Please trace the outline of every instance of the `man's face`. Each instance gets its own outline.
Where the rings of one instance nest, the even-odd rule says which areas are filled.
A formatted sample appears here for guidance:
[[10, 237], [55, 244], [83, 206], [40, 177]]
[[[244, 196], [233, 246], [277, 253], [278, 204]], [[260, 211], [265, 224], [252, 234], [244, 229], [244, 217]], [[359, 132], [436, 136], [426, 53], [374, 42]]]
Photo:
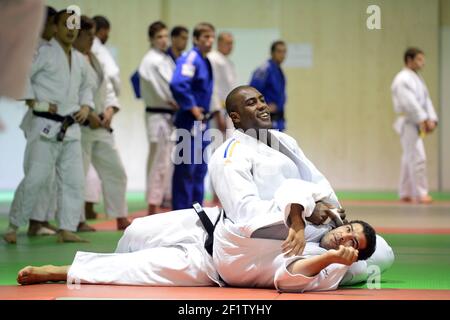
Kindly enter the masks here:
[[110, 30], [110, 28], [103, 28], [99, 30], [98, 30], [96, 34], [97, 38], [98, 37], [102, 44], [104, 44], [108, 41]]
[[272, 126], [269, 108], [262, 94], [254, 88], [244, 88], [235, 97], [235, 104], [237, 107], [237, 111], [230, 113], [230, 116], [237, 127], [244, 130], [253, 129], [257, 130], [262, 129], [270, 129]]
[[283, 44], [278, 44], [275, 48], [274, 52], [272, 54], [272, 59], [279, 64], [280, 64], [285, 60], [287, 52], [287, 49], [285, 45]]
[[71, 29], [68, 28], [66, 24], [67, 19], [71, 15], [68, 13], [64, 13], [60, 18], [58, 22], [56, 30], [55, 37], [57, 39], [61, 42], [66, 45], [72, 45], [75, 40], [76, 40], [79, 30], [75, 28]]
[[194, 38], [194, 43], [204, 55], [211, 51], [212, 48], [214, 43], [215, 37], [215, 32], [211, 31], [205, 31], [201, 33], [201, 34], [198, 38]]
[[168, 45], [169, 38], [168, 31], [167, 29], [162, 29], [154, 35], [154, 36], [151, 40], [151, 42], [152, 46], [159, 50], [164, 51], [167, 49]]
[[178, 36], [174, 37], [172, 37], [171, 42], [173, 47], [178, 51], [183, 51], [186, 49], [189, 37], [188, 33], [186, 32], [181, 32]]
[[417, 71], [421, 70], [425, 65], [425, 55], [420, 53], [416, 55], [415, 58], [411, 60], [411, 58], [409, 61], [409, 65], [412, 70]]
[[233, 47], [233, 38], [232, 36], [227, 34], [228, 35], [223, 35], [219, 42], [218, 43], [218, 51], [222, 53], [223, 55], [227, 56], [232, 53]]
[[365, 249], [367, 245], [367, 241], [363, 231], [363, 226], [358, 223], [354, 223], [341, 226], [330, 231], [321, 239], [320, 246], [325, 249], [338, 249], [340, 245], [347, 247], [352, 247], [359, 250]]
[[77, 49], [83, 53], [88, 53], [91, 49], [95, 35], [95, 28], [93, 28], [89, 30], [80, 30], [79, 36], [74, 44], [75, 46], [76, 44]]

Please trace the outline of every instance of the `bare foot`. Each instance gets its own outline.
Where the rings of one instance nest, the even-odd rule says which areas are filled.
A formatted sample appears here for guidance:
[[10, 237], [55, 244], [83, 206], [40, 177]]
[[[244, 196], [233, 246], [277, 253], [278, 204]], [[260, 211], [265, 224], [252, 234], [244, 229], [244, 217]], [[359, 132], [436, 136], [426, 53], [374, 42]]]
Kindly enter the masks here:
[[123, 218], [118, 218], [116, 219], [117, 223], [117, 230], [125, 230], [131, 223], [127, 218], [121, 217]]
[[84, 239], [83, 239], [72, 232], [65, 230], [60, 230], [57, 234], [57, 242], [61, 243], [66, 242], [78, 242], [85, 243], [90, 242]]
[[410, 203], [414, 200], [410, 197], [406, 196], [404, 197], [403, 197], [399, 200], [402, 202]]
[[17, 277], [17, 282], [22, 285], [27, 285], [40, 283], [44, 283], [50, 281], [66, 281], [68, 268], [69, 267], [65, 266], [57, 267], [52, 265], [48, 265], [39, 267], [28, 266], [20, 270]]
[[79, 232], [95, 232], [96, 230], [96, 229], [90, 226], [85, 222], [80, 222], [77, 228], [78, 233]]
[[431, 204], [433, 201], [432, 197], [428, 195], [421, 197], [418, 199], [418, 203], [421, 204]]
[[3, 238], [7, 243], [12, 244], [16, 244], [17, 240], [17, 235], [15, 231], [9, 231], [3, 235]]

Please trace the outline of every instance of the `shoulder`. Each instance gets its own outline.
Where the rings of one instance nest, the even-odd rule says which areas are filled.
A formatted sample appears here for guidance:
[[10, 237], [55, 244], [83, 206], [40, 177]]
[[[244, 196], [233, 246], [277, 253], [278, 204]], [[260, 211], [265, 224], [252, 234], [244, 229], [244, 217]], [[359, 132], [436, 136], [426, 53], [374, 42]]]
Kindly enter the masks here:
[[268, 61], [258, 67], [254, 72], [254, 77], [257, 78], [262, 78], [266, 77], [267, 74], [270, 68], [270, 64]]

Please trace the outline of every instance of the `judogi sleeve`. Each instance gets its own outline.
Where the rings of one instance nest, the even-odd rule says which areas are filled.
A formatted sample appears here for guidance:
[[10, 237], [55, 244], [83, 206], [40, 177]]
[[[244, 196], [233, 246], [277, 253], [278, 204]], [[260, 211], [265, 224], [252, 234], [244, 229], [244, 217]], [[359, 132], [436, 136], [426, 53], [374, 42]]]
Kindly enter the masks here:
[[104, 106], [105, 108], [110, 107], [114, 107], [120, 110], [120, 104], [116, 94], [116, 92], [113, 85], [111, 80], [109, 77], [105, 77], [106, 87], [106, 93], [105, 91], [106, 97], [105, 96]]
[[428, 118], [427, 114], [418, 101], [413, 90], [413, 89], [406, 79], [399, 79], [399, 81], [393, 85], [392, 89], [393, 93], [394, 104], [397, 103], [400, 110], [406, 113], [407, 118], [414, 122], [418, 124], [424, 121]]
[[189, 54], [187, 60], [183, 57], [178, 60], [170, 85], [171, 92], [175, 100], [180, 107], [181, 110], [189, 110], [198, 105], [198, 104], [192, 92], [192, 88], [193, 82], [197, 67], [194, 62], [189, 59], [190, 55]]
[[81, 59], [81, 66], [80, 64], [81, 72], [81, 85], [79, 93], [79, 100], [80, 106], [86, 105], [90, 107], [91, 109], [95, 109], [94, 108], [93, 94], [92, 85], [89, 80], [88, 73], [88, 67], [87, 63], [85, 59]]
[[274, 283], [276, 289], [281, 292], [300, 293], [310, 291], [321, 291], [334, 290], [338, 287], [348, 268], [349, 267], [342, 264], [331, 264], [320, 271], [317, 275], [310, 277], [299, 274], [293, 274], [287, 269], [291, 263], [293, 263], [298, 260], [307, 258], [318, 254], [318, 250], [321, 253], [325, 252], [325, 249], [317, 248], [317, 244], [311, 243], [307, 243], [303, 253], [301, 256], [296, 256], [286, 259], [281, 255], [276, 258], [280, 265], [275, 274]]
[[438, 122], [438, 118], [434, 107], [428, 93], [427, 98], [426, 107], [428, 115], [428, 119], [432, 121]]

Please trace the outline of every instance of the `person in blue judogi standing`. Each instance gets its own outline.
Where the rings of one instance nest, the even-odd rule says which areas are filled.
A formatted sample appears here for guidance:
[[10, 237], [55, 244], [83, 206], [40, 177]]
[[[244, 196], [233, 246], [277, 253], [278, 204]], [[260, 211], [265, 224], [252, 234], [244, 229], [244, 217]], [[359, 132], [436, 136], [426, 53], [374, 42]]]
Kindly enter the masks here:
[[[174, 98], [179, 106], [179, 109], [175, 115], [174, 124], [177, 129], [185, 129], [178, 131], [190, 131], [190, 148], [176, 150], [176, 155], [184, 160], [180, 163], [175, 163], [172, 184], [172, 205], [174, 210], [189, 208], [195, 202], [202, 204], [204, 192], [204, 180], [207, 170], [207, 166], [203, 158], [203, 152], [209, 142], [201, 138], [198, 144], [199, 139], [207, 127], [207, 121], [213, 88], [213, 78], [211, 65], [206, 56], [213, 46], [215, 35], [215, 28], [210, 23], [200, 23], [195, 28], [193, 32], [194, 47], [177, 59], [177, 63], [170, 86]], [[182, 142], [184, 146], [189, 146], [178, 133], [177, 138], [177, 146]], [[183, 153], [191, 151], [189, 156]]]
[[285, 131], [285, 121], [284, 108], [286, 100], [286, 92], [285, 94], [286, 81], [281, 65], [285, 59], [287, 51], [286, 44], [282, 41], [275, 41], [271, 46], [271, 58], [261, 66], [254, 71], [249, 85], [254, 87], [263, 94], [270, 109], [272, 121], [272, 128], [277, 129], [281, 131]]

